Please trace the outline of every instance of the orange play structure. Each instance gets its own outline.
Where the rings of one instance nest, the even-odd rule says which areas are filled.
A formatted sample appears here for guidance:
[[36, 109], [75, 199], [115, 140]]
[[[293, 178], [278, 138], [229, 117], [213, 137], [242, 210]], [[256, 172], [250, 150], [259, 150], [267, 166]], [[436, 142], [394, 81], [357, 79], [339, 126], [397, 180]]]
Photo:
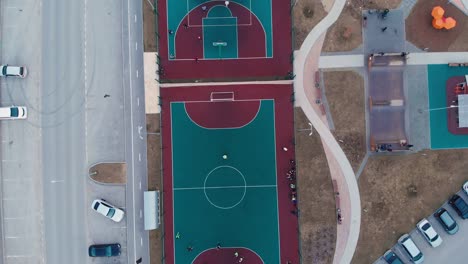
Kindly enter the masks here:
[[444, 17], [445, 10], [441, 7], [439, 6], [435, 6], [432, 11], [431, 14], [433, 18], [432, 24], [435, 29], [442, 29], [444, 28], [448, 30], [454, 28], [456, 25], [456, 20], [451, 17], [445, 18], [447, 17]]

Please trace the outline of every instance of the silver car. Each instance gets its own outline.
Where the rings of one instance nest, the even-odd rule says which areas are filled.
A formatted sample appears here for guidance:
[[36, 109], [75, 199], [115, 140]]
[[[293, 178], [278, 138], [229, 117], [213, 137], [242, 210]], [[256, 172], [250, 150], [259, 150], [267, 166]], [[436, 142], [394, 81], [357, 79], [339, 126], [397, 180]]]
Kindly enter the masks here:
[[403, 234], [398, 240], [398, 242], [403, 248], [410, 258], [410, 259], [413, 263], [418, 264], [423, 263], [424, 259], [424, 256], [420, 249], [419, 249], [411, 238], [408, 234]]

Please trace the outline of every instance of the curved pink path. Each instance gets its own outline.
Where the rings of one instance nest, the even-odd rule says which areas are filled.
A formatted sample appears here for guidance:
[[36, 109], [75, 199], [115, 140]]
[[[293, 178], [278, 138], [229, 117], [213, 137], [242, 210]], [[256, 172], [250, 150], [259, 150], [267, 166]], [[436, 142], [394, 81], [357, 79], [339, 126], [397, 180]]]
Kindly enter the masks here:
[[186, 111], [191, 120], [200, 126], [206, 128], [236, 128], [244, 126], [253, 120], [257, 115], [260, 105], [260, 101], [233, 101], [231, 102], [186, 102], [185, 107]]

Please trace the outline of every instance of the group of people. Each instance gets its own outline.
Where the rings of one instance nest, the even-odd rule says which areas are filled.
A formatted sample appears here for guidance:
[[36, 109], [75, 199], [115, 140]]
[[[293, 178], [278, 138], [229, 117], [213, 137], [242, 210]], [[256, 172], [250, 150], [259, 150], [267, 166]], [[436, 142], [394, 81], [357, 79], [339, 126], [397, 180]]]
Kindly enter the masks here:
[[286, 177], [289, 181], [290, 192], [289, 195], [292, 203], [296, 206], [297, 204], [297, 199], [296, 180], [296, 171], [295, 160], [291, 159], [290, 162], [290, 170], [286, 173]]

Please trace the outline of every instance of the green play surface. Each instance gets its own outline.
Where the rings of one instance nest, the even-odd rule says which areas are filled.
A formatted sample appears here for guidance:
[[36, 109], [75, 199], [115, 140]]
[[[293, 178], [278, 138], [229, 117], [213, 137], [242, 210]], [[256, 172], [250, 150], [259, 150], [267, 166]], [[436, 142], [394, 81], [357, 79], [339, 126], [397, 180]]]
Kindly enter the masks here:
[[233, 17], [218, 17], [212, 18], [208, 17], [203, 19], [203, 32], [204, 58], [238, 58], [237, 33], [237, 18]]
[[[435, 109], [447, 107], [446, 102], [446, 80], [454, 76], [463, 76], [468, 74], [468, 67], [450, 67], [446, 64], [441, 65], [428, 65], [429, 95], [429, 109]], [[430, 123], [431, 145], [431, 149], [434, 149], [468, 148], [468, 135], [455, 135], [449, 132], [447, 125], [447, 109], [438, 110], [430, 111]]]
[[[274, 100], [262, 100], [258, 114], [251, 122], [239, 128], [208, 129], [198, 125], [187, 115], [184, 102], [171, 102], [172, 159], [173, 181], [174, 234], [180, 234], [180, 238], [174, 239], [175, 263], [191, 263], [197, 255], [206, 250], [216, 247], [217, 242], [221, 242], [224, 247], [248, 248], [260, 256], [265, 263], [279, 263], [279, 228], [277, 190]], [[192, 252], [186, 251], [189, 246], [194, 247]]]

